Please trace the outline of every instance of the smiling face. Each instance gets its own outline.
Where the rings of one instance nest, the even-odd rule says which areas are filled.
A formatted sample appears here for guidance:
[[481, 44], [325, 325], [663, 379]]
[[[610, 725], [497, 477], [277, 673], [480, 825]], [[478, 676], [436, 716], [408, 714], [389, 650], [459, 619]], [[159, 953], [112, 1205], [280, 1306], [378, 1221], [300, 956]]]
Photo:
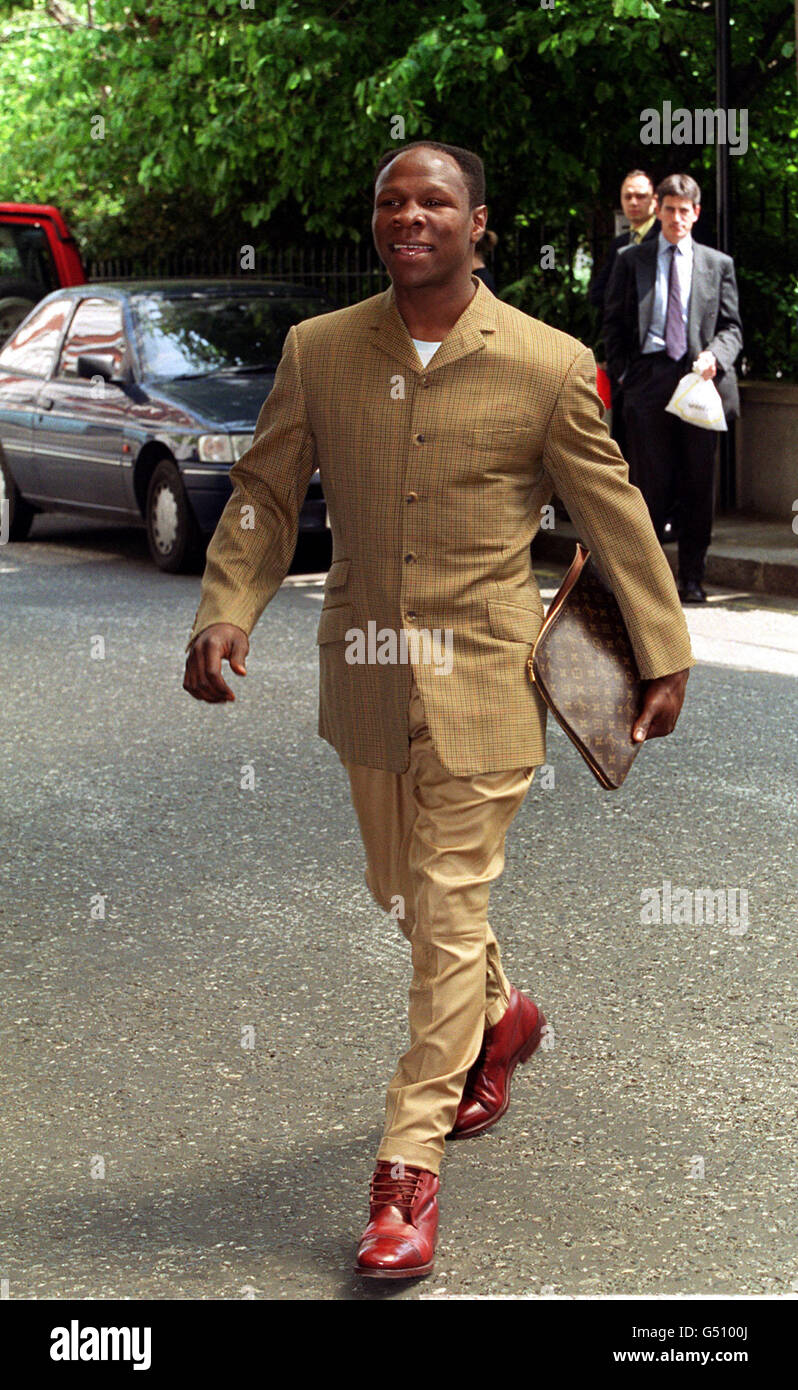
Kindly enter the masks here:
[[375, 186], [372, 228], [376, 248], [394, 283], [404, 288], [441, 286], [470, 276], [473, 246], [483, 233], [487, 219], [486, 205], [470, 208], [469, 191], [462, 172], [454, 160], [443, 152], [423, 147], [398, 154], [381, 173]]
[[694, 205], [688, 198], [672, 195], [667, 195], [663, 198], [659, 211], [662, 231], [667, 241], [672, 244], [678, 243], [690, 232], [700, 213], [700, 206]]

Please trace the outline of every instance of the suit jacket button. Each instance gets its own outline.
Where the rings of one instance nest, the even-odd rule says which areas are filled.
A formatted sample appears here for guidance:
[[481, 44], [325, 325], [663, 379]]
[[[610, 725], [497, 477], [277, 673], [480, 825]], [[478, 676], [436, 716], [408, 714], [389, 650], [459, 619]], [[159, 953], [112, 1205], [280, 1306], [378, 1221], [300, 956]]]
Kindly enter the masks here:
[[410, 563], [416, 560], [416, 554], [412, 552], [408, 552], [404, 557], [405, 563]]
[[417, 433], [414, 437], [414, 443], [419, 444], [425, 442], [425, 436], [421, 433]]
[[418, 500], [418, 494], [414, 491], [410, 491], [406, 498], [407, 503], [411, 503]]

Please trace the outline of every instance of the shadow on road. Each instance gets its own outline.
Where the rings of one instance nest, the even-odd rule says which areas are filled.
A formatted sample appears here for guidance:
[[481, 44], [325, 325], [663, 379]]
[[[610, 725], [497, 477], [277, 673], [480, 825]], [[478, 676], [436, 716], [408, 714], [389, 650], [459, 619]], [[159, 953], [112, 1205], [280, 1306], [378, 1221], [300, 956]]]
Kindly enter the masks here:
[[[144, 528], [113, 525], [100, 521], [69, 515], [43, 513], [36, 517], [25, 545], [40, 548], [67, 546], [89, 557], [91, 553], [157, 569], [150, 556]], [[332, 544], [330, 531], [319, 533], [300, 533], [289, 574], [325, 571], [329, 568]], [[190, 572], [201, 574], [204, 562], [199, 561]]]
[[[357, 1242], [368, 1218], [368, 1180], [371, 1170], [370, 1150], [360, 1140], [318, 1140], [310, 1153], [304, 1145], [290, 1145], [243, 1165], [231, 1156], [225, 1174], [186, 1172], [181, 1182], [171, 1173], [168, 1194], [157, 1184], [142, 1184], [114, 1193], [76, 1192], [58, 1200], [30, 1201], [14, 1215], [17, 1251], [24, 1268], [28, 1262], [48, 1271], [48, 1287], [59, 1283], [58, 1297], [71, 1297], [70, 1276], [79, 1287], [86, 1277], [96, 1284], [98, 1270], [104, 1270], [115, 1297], [163, 1297], [167, 1285], [172, 1297], [194, 1297], [198, 1286], [218, 1297], [331, 1296], [345, 1300], [386, 1300], [416, 1285], [416, 1281], [377, 1281], [359, 1277], [353, 1269]], [[371, 1147], [375, 1148], [380, 1136], [375, 1129]]]

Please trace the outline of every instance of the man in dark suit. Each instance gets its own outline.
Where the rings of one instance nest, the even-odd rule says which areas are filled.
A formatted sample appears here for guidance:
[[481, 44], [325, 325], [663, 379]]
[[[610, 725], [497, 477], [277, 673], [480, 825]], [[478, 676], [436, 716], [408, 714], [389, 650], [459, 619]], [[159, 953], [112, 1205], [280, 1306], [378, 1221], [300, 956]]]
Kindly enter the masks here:
[[[590, 302], [599, 312], [599, 322], [603, 314], [606, 291], [619, 251], [658, 235], [659, 227], [656, 217], [656, 202], [652, 178], [645, 172], [636, 168], [626, 175], [621, 185], [620, 196], [622, 210], [630, 225], [628, 230], [613, 239], [607, 255], [593, 278], [588, 292]], [[610, 376], [612, 407], [612, 435], [622, 452], [626, 452], [623, 424], [621, 385]]]
[[629, 172], [621, 183], [620, 198], [622, 210], [630, 225], [629, 229], [613, 239], [606, 257], [592, 279], [588, 293], [591, 304], [603, 315], [605, 295], [618, 253], [623, 248], [638, 244], [644, 240], [657, 237], [659, 229], [656, 217], [656, 202], [653, 181], [647, 173], [637, 169]]
[[687, 174], [672, 174], [656, 190], [661, 228], [658, 237], [619, 252], [606, 293], [603, 333], [610, 375], [622, 382], [624, 424], [631, 481], [642, 490], [658, 536], [662, 541], [670, 496], [675, 496], [679, 510], [679, 592], [683, 602], [704, 602], [703, 575], [712, 528], [716, 432], [691, 425], [664, 410], [680, 378], [693, 368], [706, 378], [715, 380], [728, 419], [739, 415], [739, 399], [734, 363], [743, 346], [733, 259], [692, 240], [691, 230], [700, 213], [700, 188]]

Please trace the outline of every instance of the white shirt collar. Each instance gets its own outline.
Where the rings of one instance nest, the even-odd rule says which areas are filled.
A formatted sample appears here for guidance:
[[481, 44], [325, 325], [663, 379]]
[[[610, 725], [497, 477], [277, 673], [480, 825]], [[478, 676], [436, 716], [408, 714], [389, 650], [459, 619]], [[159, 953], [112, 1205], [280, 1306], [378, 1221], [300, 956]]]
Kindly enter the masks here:
[[[682, 240], [675, 244], [679, 253], [688, 256], [692, 255], [693, 247], [693, 241], [691, 233], [688, 233]], [[672, 245], [666, 238], [662, 230], [660, 230], [659, 239], [658, 254], [661, 254]]]

